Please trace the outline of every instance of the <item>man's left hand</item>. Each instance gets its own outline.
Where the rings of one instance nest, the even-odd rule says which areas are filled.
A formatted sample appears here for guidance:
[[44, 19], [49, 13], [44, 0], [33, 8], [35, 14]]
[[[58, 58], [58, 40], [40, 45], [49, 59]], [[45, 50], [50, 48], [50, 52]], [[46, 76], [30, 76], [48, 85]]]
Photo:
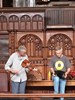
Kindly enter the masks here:
[[67, 78], [67, 74], [68, 76], [67, 71], [64, 76], [64, 78]]
[[30, 62], [29, 64], [28, 62], [26, 66], [30, 66]]
[[38, 71], [38, 69], [36, 68], [34, 68], [33, 71]]

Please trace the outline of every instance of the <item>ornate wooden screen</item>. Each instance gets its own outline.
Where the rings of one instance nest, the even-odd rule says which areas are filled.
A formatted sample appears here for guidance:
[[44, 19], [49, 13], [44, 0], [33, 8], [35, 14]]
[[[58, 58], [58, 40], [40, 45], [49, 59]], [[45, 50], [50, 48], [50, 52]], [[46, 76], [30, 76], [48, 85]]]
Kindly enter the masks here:
[[62, 34], [57, 34], [55, 35], [54, 35], [51, 37], [50, 38], [48, 41], [48, 45], [47, 43], [48, 47], [48, 56], [51, 56], [55, 54], [55, 47], [59, 45], [60, 46], [63, 48], [63, 52], [66, 56], [71, 57], [72, 57], [72, 42], [70, 38], [66, 35]]
[[[48, 35], [46, 33], [48, 32], [44, 30], [44, 12], [36, 12], [38, 13], [32, 12], [26, 12], [28, 13], [24, 12], [26, 13], [14, 13], [12, 14], [8, 13], [7, 15], [3, 14], [0, 15], [0, 31], [2, 31], [4, 32], [0, 34], [0, 42], [1, 40], [0, 44], [1, 50], [0, 49], [1, 54], [0, 52], [1, 57], [0, 60], [1, 58], [1, 63], [5, 64], [6, 59], [8, 58], [9, 54], [14, 53], [17, 48], [17, 44], [21, 44], [25, 45], [27, 49], [27, 53], [31, 62], [31, 63], [36, 64], [36, 66], [39, 70], [40, 68], [41, 74], [42, 72], [42, 77], [46, 79], [47, 77], [47, 60], [51, 58], [52, 55], [53, 57], [55, 50], [55, 46], [60, 45], [62, 46], [64, 50], [63, 50], [65, 55], [69, 57], [72, 57], [73, 59], [72, 54], [73, 54], [72, 49], [72, 40], [66, 35], [68, 34], [61, 34], [61, 33], [54, 35], [54, 32], [53, 34], [49, 39]], [[49, 32], [51, 32], [50, 29]], [[4, 47], [5, 49], [5, 50], [3, 49]], [[5, 43], [3, 42], [6, 41]], [[9, 31], [9, 35], [8, 33]], [[41, 76], [40, 77], [41, 79]]]
[[[35, 72], [29, 72], [28, 76], [28, 80], [32, 81], [35, 80], [40, 80], [45, 79], [45, 81], [46, 81], [48, 74], [49, 71], [48, 62], [54, 54], [55, 50], [55, 48], [57, 45], [61, 45], [62, 46], [64, 50], [63, 49], [64, 54], [70, 58], [74, 65], [75, 66], [75, 30], [72, 30], [74, 29], [75, 17], [74, 19], [75, 13], [75, 8], [55, 8], [52, 7], [48, 8], [32, 8], [26, 9], [28, 8], [20, 9], [18, 8], [13, 10], [13, 9], [10, 8], [8, 12], [8, 9], [1, 9], [0, 12], [1, 12], [0, 15], [0, 68], [4, 68], [4, 65], [8, 58], [9, 54], [11, 54], [17, 50], [18, 45], [23, 44], [21, 45], [25, 45], [27, 49], [27, 53], [29, 57], [30, 62], [35, 65], [35, 67], [39, 69], [40, 71], [40, 73], [39, 74]], [[41, 92], [47, 92], [45, 91], [46, 89], [48, 90], [49, 88], [43, 88], [45, 89], [40, 91], [40, 88], [35, 88], [39, 90], [34, 90], [34, 87], [33, 90], [34, 91], [30, 90], [30, 94], [32, 91], [34, 93], [38, 91], [39, 93]], [[57, 27], [55, 27], [57, 25], [61, 25], [61, 29], [55, 29]], [[69, 25], [73, 25], [73, 29], [72, 28], [71, 26], [67, 26]], [[51, 25], [52, 26], [54, 26], [54, 29], [52, 29]], [[52, 92], [50, 87], [50, 90], [50, 91], [47, 91], [48, 92]], [[64, 25], [67, 27], [62, 27], [62, 25]], [[68, 14], [67, 12], [68, 10]], [[59, 28], [58, 26], [57, 28]], [[74, 68], [75, 71], [75, 67]], [[3, 12], [5, 13], [2, 13]], [[43, 84], [42, 85], [43, 87]]]

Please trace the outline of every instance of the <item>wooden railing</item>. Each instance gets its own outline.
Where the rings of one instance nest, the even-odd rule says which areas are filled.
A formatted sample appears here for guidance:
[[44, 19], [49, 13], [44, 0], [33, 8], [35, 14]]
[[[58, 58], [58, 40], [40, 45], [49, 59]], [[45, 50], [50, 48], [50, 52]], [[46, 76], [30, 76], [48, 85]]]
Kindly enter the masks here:
[[74, 98], [75, 96], [75, 92], [73, 95], [72, 93], [66, 94], [53, 94], [49, 93], [51, 94], [47, 93], [43, 93], [39, 94], [41, 93], [35, 94], [37, 93], [31, 94], [9, 94], [1, 93], [0, 96], [0, 98], [40, 98], [51, 97], [49, 98], [60, 97], [58, 98], [62, 97], [66, 98], [70, 97], [68, 98]]

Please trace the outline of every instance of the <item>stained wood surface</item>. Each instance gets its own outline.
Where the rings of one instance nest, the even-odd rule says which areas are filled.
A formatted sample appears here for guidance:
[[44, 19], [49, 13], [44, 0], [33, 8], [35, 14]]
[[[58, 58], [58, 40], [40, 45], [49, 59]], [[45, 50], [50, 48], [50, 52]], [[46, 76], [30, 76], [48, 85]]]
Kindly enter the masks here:
[[[53, 81], [49, 80], [51, 81], [46, 80], [44, 81], [27, 81], [27, 86], [38, 86], [36, 87], [41, 86], [54, 86], [54, 85]], [[66, 86], [75, 86], [75, 80], [68, 80]]]
[[48, 97], [53, 97], [51, 98], [56, 97], [66, 97], [64, 98], [71, 97], [69, 98], [74, 97], [75, 97], [75, 93], [71, 93], [63, 94], [57, 94], [49, 93], [51, 94], [47, 93], [42, 93], [38, 94], [40, 93], [35, 94], [37, 93], [31, 94], [11, 94], [5, 93], [7, 94], [3, 93], [0, 93], [0, 98], [25, 98], [26, 97], [31, 98], [35, 98]]

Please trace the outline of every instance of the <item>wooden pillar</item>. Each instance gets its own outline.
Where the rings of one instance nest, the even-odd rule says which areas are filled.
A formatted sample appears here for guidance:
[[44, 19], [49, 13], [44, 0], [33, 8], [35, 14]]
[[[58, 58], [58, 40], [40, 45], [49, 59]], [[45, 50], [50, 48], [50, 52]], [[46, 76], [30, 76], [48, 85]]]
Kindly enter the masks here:
[[0, 8], [4, 7], [3, 6], [3, 0], [0, 0]]
[[14, 53], [16, 48], [15, 47], [15, 32], [17, 31], [9, 31], [9, 50], [10, 54]]
[[18, 47], [17, 38], [17, 32], [16, 30], [14, 34], [15, 36], [15, 51], [16, 51]]
[[[73, 61], [75, 67], [75, 29], [73, 29]], [[75, 69], [75, 68], [74, 67], [74, 69]]]
[[43, 54], [44, 66], [44, 79], [47, 79], [47, 53], [46, 40], [46, 31], [44, 29], [43, 36]]

